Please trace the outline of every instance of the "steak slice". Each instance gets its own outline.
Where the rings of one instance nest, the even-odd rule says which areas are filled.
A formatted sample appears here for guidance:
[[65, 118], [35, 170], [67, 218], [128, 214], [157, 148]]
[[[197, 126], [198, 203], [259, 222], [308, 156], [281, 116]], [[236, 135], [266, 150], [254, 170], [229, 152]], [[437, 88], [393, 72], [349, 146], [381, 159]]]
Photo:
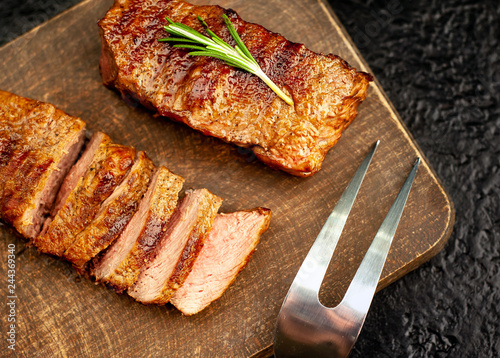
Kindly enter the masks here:
[[257, 245], [261, 234], [267, 230], [271, 217], [271, 210], [263, 208], [257, 208], [249, 211], [241, 211], [229, 214], [220, 214], [216, 216], [212, 229], [206, 238], [205, 243], [189, 275], [182, 286], [175, 293], [171, 299], [171, 303], [185, 315], [196, 314], [205, 308], [212, 302], [219, 298], [235, 279], [238, 273], [245, 267]]
[[134, 162], [135, 154], [134, 148], [111, 143], [106, 135], [102, 135], [99, 147], [95, 153], [91, 164], [85, 172], [84, 176], [79, 179], [76, 185], [70, 192], [61, 208], [51, 221], [45, 225], [41, 235], [33, 240], [33, 244], [42, 252], [58, 256], [62, 255], [73, 242], [78, 234], [92, 222], [98, 212], [101, 205], [113, 192], [116, 187], [120, 184]]
[[48, 219], [47, 226], [53, 218], [58, 213], [65, 203], [72, 190], [77, 186], [78, 182], [84, 175], [92, 164], [94, 159], [99, 160], [96, 156], [97, 151], [101, 148], [101, 150], [112, 141], [108, 136], [101, 132], [95, 132], [92, 136], [80, 158], [71, 169], [65, 178], [57, 195], [51, 214], [51, 218]]
[[77, 269], [82, 270], [87, 262], [93, 258], [112, 243], [125, 228], [138, 208], [140, 201], [147, 189], [154, 170], [154, 164], [143, 151], [138, 153], [136, 161], [126, 176], [121, 183], [107, 199], [102, 204], [94, 220], [77, 235], [73, 243], [64, 253], [63, 258], [71, 262]]
[[187, 192], [179, 208], [174, 212], [167, 230], [156, 246], [148, 263], [144, 265], [135, 284], [128, 289], [128, 294], [138, 301], [147, 304], [166, 304], [178, 288], [182, 286], [190, 271], [203, 245], [206, 236], [211, 228], [219, 207], [223, 199], [211, 194], [206, 188]]
[[94, 267], [92, 273], [98, 281], [104, 282], [120, 293], [135, 283], [139, 274], [141, 267], [146, 263], [151, 252], [156, 246], [156, 244], [166, 230], [170, 219], [177, 205], [178, 195], [184, 183], [184, 179], [172, 173], [166, 168], [162, 166], [157, 170], [145, 195], [140, 203], [137, 211], [119, 237], [97, 262]]
[[0, 217], [6, 222], [14, 226], [19, 233], [25, 237], [31, 239], [37, 236], [47, 215], [51, 209], [62, 181], [70, 168], [75, 161], [84, 143], [85, 129], [85, 123], [78, 118], [70, 116], [50, 104], [18, 96], [8, 92], [0, 90]]
[[[125, 97], [134, 97], [145, 106], [156, 111], [161, 115], [185, 123], [196, 130], [242, 147], [251, 148], [257, 157], [270, 166], [300, 176], [310, 176], [319, 170], [328, 150], [336, 144], [342, 132], [357, 115], [357, 107], [365, 98], [371, 77], [368, 73], [359, 72], [338, 56], [314, 53], [301, 44], [290, 42], [280, 35], [269, 31], [259, 25], [243, 21], [234, 11], [215, 6], [195, 6], [180, 0], [115, 0], [114, 4], [99, 23], [102, 40], [100, 67], [104, 85], [117, 89]], [[214, 32], [230, 45], [235, 44], [223, 21], [222, 14], [227, 15], [251, 53], [262, 69], [276, 84], [293, 98], [294, 106], [289, 106], [281, 99], [258, 77], [211, 57], [188, 55], [189, 49], [174, 48], [172, 44], [157, 40], [169, 36], [162, 27], [167, 24], [164, 16], [206, 33], [196, 16], [203, 18]]]

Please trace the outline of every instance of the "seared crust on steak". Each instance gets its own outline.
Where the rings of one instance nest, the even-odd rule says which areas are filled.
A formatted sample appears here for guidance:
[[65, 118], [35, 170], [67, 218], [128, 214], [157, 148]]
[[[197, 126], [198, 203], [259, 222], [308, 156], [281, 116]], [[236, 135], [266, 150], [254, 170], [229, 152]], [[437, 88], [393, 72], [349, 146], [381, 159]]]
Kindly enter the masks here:
[[227, 214], [217, 214], [212, 229], [206, 238], [205, 243], [188, 277], [171, 299], [171, 303], [185, 315], [193, 315], [204, 309], [212, 302], [221, 297], [223, 293], [232, 283], [238, 274], [247, 264], [260, 239], [260, 235], [267, 230], [271, 217], [271, 210], [264, 208], [255, 209]]
[[111, 143], [105, 134], [90, 166], [83, 177], [82, 176], [67, 198], [64, 204], [52, 221], [48, 223], [41, 235], [33, 240], [33, 244], [42, 252], [58, 256], [62, 255], [74, 241], [76, 236], [90, 224], [97, 214], [102, 203], [110, 196], [126, 175], [134, 163], [135, 153], [134, 148]]
[[219, 207], [222, 203], [222, 199], [212, 194], [206, 188], [193, 191], [188, 191], [178, 209], [174, 212], [167, 230], [156, 246], [147, 264], [143, 266], [135, 284], [128, 289], [128, 294], [138, 301], [147, 304], [166, 304], [175, 292], [183, 283], [187, 277], [203, 245], [206, 236], [211, 228]]
[[148, 188], [149, 183], [154, 170], [154, 165], [144, 152], [140, 151], [137, 156], [137, 159], [127, 175], [121, 183], [107, 199], [103, 203], [93, 221], [82, 231], [77, 235], [73, 243], [64, 253], [63, 258], [71, 262], [77, 269], [82, 270], [85, 264], [106, 248], [117, 238], [127, 225], [139, 206], [139, 202]]
[[[77, 163], [72, 166], [84, 142], [85, 123], [47, 104], [0, 91], [0, 218], [11, 224], [40, 251], [58, 256], [70, 261], [79, 272], [87, 274], [91, 259], [95, 264], [92, 273], [98, 281], [106, 283], [120, 293], [126, 290], [137, 301], [148, 304], [165, 304], [174, 296], [175, 305], [185, 314], [192, 314], [202, 309], [219, 297], [247, 262], [261, 234], [267, 227], [271, 215], [268, 209], [257, 208], [251, 211], [217, 215], [222, 199], [205, 189], [189, 190], [178, 208], [176, 203], [185, 180], [162, 166], [157, 170], [145, 153], [113, 143], [107, 135], [98, 132], [93, 135]], [[44, 222], [42, 232], [36, 237], [45, 216], [51, 214]], [[215, 281], [212, 272], [218, 273], [222, 273]], [[186, 283], [185, 290], [178, 291]]]
[[78, 118], [70, 116], [52, 105], [22, 97], [0, 90], [0, 217], [6, 222], [13, 225], [21, 235], [27, 238], [34, 238], [39, 232], [44, 220], [44, 216], [50, 212], [58, 190], [64, 177], [75, 160], [84, 142], [85, 123]]
[[178, 196], [185, 179], [172, 173], [166, 168], [162, 166], [157, 171], [152, 179], [149, 187], [141, 202], [137, 211], [121, 235], [96, 263], [92, 272], [97, 281], [101, 281], [113, 287], [119, 294], [136, 282], [141, 268], [147, 261], [152, 251], [167, 228], [171, 217], [177, 205]]
[[[156, 110], [159, 114], [184, 123], [204, 133], [243, 147], [251, 148], [259, 159], [271, 166], [299, 176], [310, 176], [319, 170], [327, 152], [339, 139], [342, 132], [356, 116], [358, 104], [364, 100], [371, 76], [357, 71], [337, 56], [314, 53], [301, 44], [293, 43], [259, 25], [243, 21], [234, 11], [215, 6], [195, 6], [180, 0], [115, 0], [114, 5], [99, 22], [102, 39], [101, 71], [104, 84], [115, 88], [127, 97], [134, 97], [147, 107]], [[215, 33], [231, 45], [235, 43], [221, 18], [224, 13], [229, 17], [246, 45], [265, 73], [281, 88], [293, 98], [294, 106], [287, 105], [258, 77], [213, 58], [188, 56], [189, 50], [172, 47], [170, 43], [157, 41], [169, 35], [164, 31], [165, 15], [176, 22], [181, 22], [203, 33], [203, 29], [196, 16], [201, 16]]]
[[[76, 163], [71, 169], [62, 184], [51, 212], [51, 218], [47, 220], [51, 220], [55, 217], [65, 203], [67, 198], [91, 165], [96, 153], [102, 145], [110, 143], [110, 138], [102, 132], [96, 132], [91, 138], [79, 160]], [[46, 228], [50, 221], [48, 221], [45, 226]]]

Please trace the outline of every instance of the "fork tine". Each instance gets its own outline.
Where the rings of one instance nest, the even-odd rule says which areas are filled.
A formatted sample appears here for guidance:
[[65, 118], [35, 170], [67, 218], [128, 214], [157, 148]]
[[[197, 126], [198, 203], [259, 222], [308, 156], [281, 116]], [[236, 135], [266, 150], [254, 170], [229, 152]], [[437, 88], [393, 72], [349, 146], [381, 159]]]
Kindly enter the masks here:
[[342, 195], [323, 227], [302, 264], [284, 300], [277, 320], [274, 341], [275, 357], [289, 357], [308, 356], [309, 345], [302, 345], [297, 343], [304, 332], [308, 332], [307, 337], [316, 336], [316, 322], [320, 326], [326, 325], [328, 330], [329, 322], [328, 315], [323, 315], [323, 309], [327, 309], [319, 302], [319, 290], [330, 261], [354, 201], [379, 142], [377, 141], [362, 163]]
[[346, 305], [359, 312], [367, 312], [371, 303], [366, 297], [373, 297], [398, 225], [417, 171], [420, 162], [420, 158], [418, 158], [406, 180], [374, 238], [357, 271], [349, 286], [343, 299], [340, 305]]
[[286, 296], [277, 319], [274, 341], [274, 349], [276, 357], [300, 357], [304, 356], [325, 357], [346, 357], [351, 350], [362, 328], [390, 247], [405, 205], [420, 162], [418, 159], [374, 238], [343, 299], [336, 307], [328, 308], [322, 305], [318, 296], [321, 283], [352, 205], [377, 145], [367, 156], [353, 178], [315, 241]]
[[289, 290], [292, 291], [298, 284], [303, 289], [308, 289], [318, 293], [334, 251], [360, 187], [374, 154], [380, 142], [381, 141], [377, 141], [370, 152], [366, 156], [328, 218], [309, 251], [300, 268]]

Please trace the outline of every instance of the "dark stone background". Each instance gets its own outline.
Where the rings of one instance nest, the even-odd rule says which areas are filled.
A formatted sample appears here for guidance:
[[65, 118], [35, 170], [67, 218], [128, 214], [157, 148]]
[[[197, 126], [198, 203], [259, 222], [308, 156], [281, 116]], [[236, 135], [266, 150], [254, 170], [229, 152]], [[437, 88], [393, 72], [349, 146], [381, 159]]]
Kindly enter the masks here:
[[[405, 123], [437, 172], [454, 201], [456, 209], [456, 224], [448, 244], [435, 258], [376, 295], [364, 328], [351, 356], [356, 357], [500, 357], [500, 351], [500, 65], [500, 0], [486, 0], [422, 0], [409, 3], [401, 0], [330, 1], [332, 6], [397, 109]], [[4, 44], [73, 5], [80, 0], [0, 0], [0, 44]]]

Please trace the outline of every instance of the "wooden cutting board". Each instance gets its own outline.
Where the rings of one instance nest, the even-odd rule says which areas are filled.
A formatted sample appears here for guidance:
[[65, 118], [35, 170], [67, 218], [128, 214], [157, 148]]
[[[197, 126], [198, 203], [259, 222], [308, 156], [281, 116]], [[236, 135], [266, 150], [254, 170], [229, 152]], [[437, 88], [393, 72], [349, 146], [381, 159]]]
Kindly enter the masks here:
[[[283, 299], [306, 253], [357, 167], [377, 139], [382, 140], [352, 211], [323, 286], [321, 300], [329, 306], [338, 302], [417, 156], [423, 159], [380, 281], [379, 290], [432, 257], [443, 247], [451, 232], [454, 220], [453, 204], [441, 183], [376, 81], [371, 86], [367, 99], [360, 107], [359, 115], [327, 157], [320, 172], [308, 179], [298, 178], [271, 169], [256, 161], [249, 152], [202, 135], [183, 125], [154, 117], [142, 108], [129, 106], [116, 93], [102, 86], [98, 68], [100, 42], [96, 22], [111, 5], [111, 1], [87, 0], [0, 49], [0, 89], [51, 103], [87, 122], [91, 131], [102, 130], [118, 142], [144, 150], [158, 163], [162, 163], [186, 179], [186, 188], [207, 188], [225, 199], [222, 212], [261, 206], [272, 208], [274, 214], [269, 231], [264, 235], [250, 263], [222, 298], [198, 315], [186, 318], [171, 306], [145, 306], [78, 276], [68, 264], [28, 248], [6, 225], [1, 228], [0, 250], [2, 254], [0, 284], [4, 301], [7, 294], [7, 250], [14, 245], [16, 253], [16, 353], [20, 356], [56, 357], [98, 356], [145, 357], [233, 357], [266, 356], [271, 354], [275, 319]], [[338, 54], [359, 70], [370, 71], [327, 4], [324, 0], [195, 1], [234, 8], [245, 20], [258, 23], [316, 51]], [[3, 333], [7, 331], [7, 310], [2, 310]]]

